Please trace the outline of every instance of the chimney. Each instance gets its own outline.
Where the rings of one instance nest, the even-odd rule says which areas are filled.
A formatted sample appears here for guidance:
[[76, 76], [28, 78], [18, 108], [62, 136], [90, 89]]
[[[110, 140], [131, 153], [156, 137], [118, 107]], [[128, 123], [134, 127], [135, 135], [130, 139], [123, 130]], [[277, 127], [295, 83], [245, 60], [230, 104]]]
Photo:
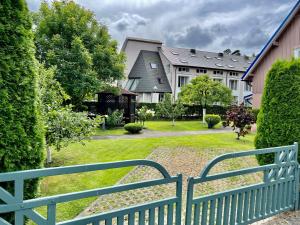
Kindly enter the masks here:
[[190, 49], [190, 51], [192, 54], [196, 54], [196, 49]]

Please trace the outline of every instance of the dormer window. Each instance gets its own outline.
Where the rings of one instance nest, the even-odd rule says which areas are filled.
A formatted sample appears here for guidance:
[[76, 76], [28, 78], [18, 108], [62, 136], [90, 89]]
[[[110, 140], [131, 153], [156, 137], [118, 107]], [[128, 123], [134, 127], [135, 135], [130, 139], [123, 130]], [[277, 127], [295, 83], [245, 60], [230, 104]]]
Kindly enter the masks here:
[[183, 59], [180, 59], [180, 62], [184, 63], [188, 63], [187, 60]]
[[172, 54], [175, 55], [179, 55], [179, 53], [175, 51], [171, 51]]
[[150, 63], [151, 70], [152, 69], [157, 69], [158, 67], [156, 63]]

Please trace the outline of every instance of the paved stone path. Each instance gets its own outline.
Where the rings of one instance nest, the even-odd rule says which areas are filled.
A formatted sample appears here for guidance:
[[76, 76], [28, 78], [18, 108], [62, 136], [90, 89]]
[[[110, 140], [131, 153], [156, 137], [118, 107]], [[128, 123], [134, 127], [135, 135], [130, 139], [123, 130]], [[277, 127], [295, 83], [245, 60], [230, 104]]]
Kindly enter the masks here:
[[[198, 176], [200, 172], [210, 159], [225, 152], [223, 149], [214, 149], [213, 153], [210, 149], [204, 149], [200, 151], [195, 149], [183, 147], [179, 147], [175, 149], [163, 148], [157, 149], [150, 154], [147, 159], [155, 161], [163, 165], [171, 175], [175, 175], [179, 173], [183, 174], [183, 211], [182, 222], [184, 222], [185, 197], [186, 189], [186, 181], [189, 176]], [[173, 196], [175, 195], [175, 185], [170, 184], [168, 185], [164, 185], [111, 194], [101, 196], [82, 212], [78, 217], [80, 217], [122, 208]], [[195, 196], [198, 196], [210, 193], [222, 191], [255, 183], [256, 182], [262, 180], [262, 176], [259, 174], [251, 174], [251, 176], [242, 176], [237, 179], [219, 180], [203, 184], [195, 187]], [[135, 168], [117, 183], [122, 184], [161, 178], [161, 175], [156, 170], [146, 166], [140, 166]], [[300, 225], [300, 212], [288, 212], [253, 224], [256, 225]], [[218, 173], [223, 171], [233, 170], [232, 165], [235, 168], [245, 167], [255, 165], [256, 161], [254, 157], [249, 158], [245, 157], [244, 160], [238, 161], [224, 161], [211, 171], [214, 173]]]
[[176, 131], [168, 132], [156, 131], [144, 130], [143, 133], [139, 134], [125, 134], [119, 135], [99, 136], [93, 136], [92, 138], [93, 140], [110, 139], [129, 139], [148, 138], [164, 137], [181, 136], [194, 135], [209, 134], [213, 134], [222, 133], [233, 132], [232, 128], [226, 127], [228, 128], [221, 128], [205, 130], [195, 131]]

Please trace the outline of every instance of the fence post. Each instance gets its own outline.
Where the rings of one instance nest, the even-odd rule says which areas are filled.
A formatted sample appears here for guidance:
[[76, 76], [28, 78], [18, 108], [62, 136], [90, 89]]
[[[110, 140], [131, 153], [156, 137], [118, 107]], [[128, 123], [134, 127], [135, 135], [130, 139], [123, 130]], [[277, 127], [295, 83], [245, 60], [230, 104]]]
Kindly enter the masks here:
[[186, 210], [185, 225], [191, 225], [192, 209], [192, 204], [194, 189], [194, 179], [193, 177], [189, 177], [188, 180], [187, 191], [186, 206]]
[[295, 153], [295, 159], [297, 163], [298, 161], [297, 167], [294, 169], [296, 170], [295, 175], [295, 210], [298, 210], [299, 208], [299, 171], [300, 167], [299, 169], [298, 154], [298, 143], [296, 142], [294, 143]]
[[175, 224], [177, 225], [181, 225], [181, 221], [182, 205], [182, 174], [178, 174], [178, 179], [176, 183], [176, 194], [177, 198], [176, 209], [176, 222]]

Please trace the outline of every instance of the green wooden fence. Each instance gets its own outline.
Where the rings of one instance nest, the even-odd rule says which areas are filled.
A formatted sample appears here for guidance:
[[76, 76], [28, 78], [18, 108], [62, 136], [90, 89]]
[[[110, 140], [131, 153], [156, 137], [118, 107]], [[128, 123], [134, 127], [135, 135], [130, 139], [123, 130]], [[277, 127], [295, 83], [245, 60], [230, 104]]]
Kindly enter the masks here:
[[[187, 198], [186, 225], [215, 225], [213, 224], [222, 225], [249, 224], [282, 212], [298, 208], [299, 190], [299, 166], [297, 158], [298, 147], [296, 143], [294, 145], [267, 149], [234, 153], [226, 154], [216, 158], [207, 165], [201, 173], [199, 177], [189, 179], [188, 184]], [[257, 173], [263, 171], [263, 178], [262, 182], [249, 186], [214, 194], [197, 197], [194, 196], [194, 185], [221, 179], [249, 174]], [[271, 154], [275, 154], [275, 162], [268, 165], [242, 169], [241, 170], [227, 171], [218, 174], [208, 175], [210, 170], [218, 163], [228, 159], [237, 159], [243, 157], [261, 154]]]
[[[10, 225], [1, 216], [5, 213], [15, 213], [15, 225], [23, 225], [26, 217], [40, 225], [76, 225], [90, 224], [121, 225], [181, 225], [182, 205], [182, 175], [171, 176], [164, 167], [155, 162], [146, 160], [133, 160], [129, 161], [52, 168], [4, 173], [0, 173], [0, 182], [14, 182], [15, 193], [11, 194], [0, 186], [0, 225]], [[188, 178], [187, 199], [185, 208], [185, 225], [221, 225], [233, 224], [238, 225], [251, 223], [285, 211], [298, 209], [299, 189], [299, 165], [297, 160], [298, 146], [295, 142], [295, 145], [274, 148], [226, 154], [214, 159], [204, 168], [199, 177]], [[43, 177], [120, 168], [133, 166], [149, 166], [159, 171], [162, 178], [95, 189], [27, 200], [23, 200], [24, 180]], [[175, 184], [174, 196], [161, 199], [94, 215], [56, 223], [56, 204], [72, 201], [90, 197], [103, 195], [156, 186], [166, 184]], [[195, 185], [216, 180], [253, 173], [263, 172], [263, 179], [260, 183], [218, 193], [201, 196], [196, 196], [194, 189]], [[224, 160], [256, 155], [258, 154], [274, 154], [275, 159], [273, 164], [225, 172], [210, 175], [209, 173], [214, 166]], [[40, 215], [35, 209], [42, 206], [47, 206], [47, 217]]]

